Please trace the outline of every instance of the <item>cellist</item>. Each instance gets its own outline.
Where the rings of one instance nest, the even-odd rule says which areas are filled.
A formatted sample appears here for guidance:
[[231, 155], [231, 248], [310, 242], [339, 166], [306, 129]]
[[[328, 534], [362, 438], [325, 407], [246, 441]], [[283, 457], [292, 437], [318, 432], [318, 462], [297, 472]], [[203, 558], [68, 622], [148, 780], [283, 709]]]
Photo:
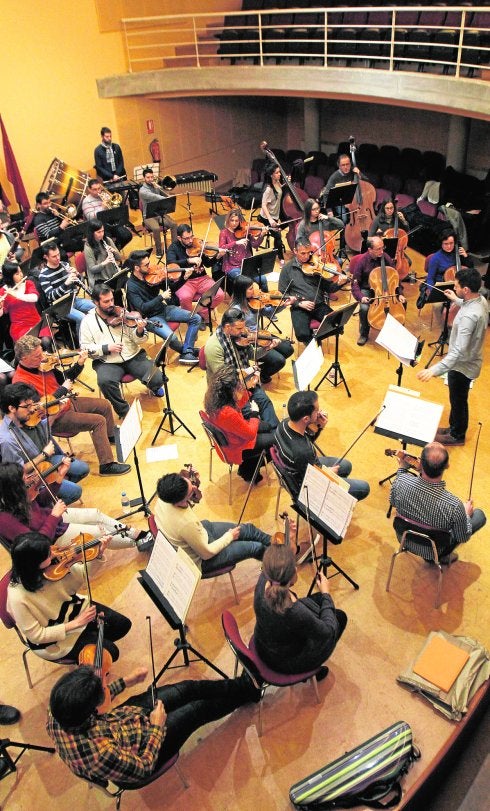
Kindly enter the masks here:
[[[367, 342], [370, 328], [368, 320], [368, 312], [371, 301], [371, 292], [369, 284], [369, 275], [374, 268], [378, 267], [383, 256], [387, 267], [395, 268], [394, 262], [384, 250], [383, 240], [378, 236], [374, 236], [367, 239], [367, 252], [361, 256], [352, 269], [352, 294], [360, 304], [360, 331], [357, 345], [362, 346]], [[399, 301], [405, 305], [406, 300], [400, 291], [400, 287], [396, 287], [396, 294]]]

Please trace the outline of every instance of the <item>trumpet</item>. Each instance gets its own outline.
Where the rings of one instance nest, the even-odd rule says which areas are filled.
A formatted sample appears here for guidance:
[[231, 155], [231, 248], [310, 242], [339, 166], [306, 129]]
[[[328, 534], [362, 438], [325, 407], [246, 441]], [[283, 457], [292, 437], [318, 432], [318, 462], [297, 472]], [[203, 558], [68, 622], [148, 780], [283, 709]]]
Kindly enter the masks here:
[[104, 189], [100, 191], [99, 196], [104, 203], [107, 208], [114, 208], [119, 207], [122, 203], [122, 195], [116, 192], [112, 193]]
[[77, 208], [74, 204], [70, 204], [66, 206], [57, 203], [51, 202], [49, 209], [55, 216], [63, 220], [65, 219], [69, 221], [73, 226], [78, 224], [75, 219], [77, 212]]

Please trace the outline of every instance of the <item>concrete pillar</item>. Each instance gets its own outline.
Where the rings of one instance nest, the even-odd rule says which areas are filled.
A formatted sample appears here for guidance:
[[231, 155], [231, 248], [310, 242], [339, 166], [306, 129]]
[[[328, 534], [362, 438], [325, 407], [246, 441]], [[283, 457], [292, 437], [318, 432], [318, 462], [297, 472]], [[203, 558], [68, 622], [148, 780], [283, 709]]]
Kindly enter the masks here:
[[452, 166], [456, 171], [463, 172], [466, 170], [466, 163], [470, 124], [470, 119], [462, 116], [450, 115], [446, 158], [448, 166]]
[[307, 154], [310, 150], [320, 151], [320, 100], [313, 98], [304, 98], [304, 149]]

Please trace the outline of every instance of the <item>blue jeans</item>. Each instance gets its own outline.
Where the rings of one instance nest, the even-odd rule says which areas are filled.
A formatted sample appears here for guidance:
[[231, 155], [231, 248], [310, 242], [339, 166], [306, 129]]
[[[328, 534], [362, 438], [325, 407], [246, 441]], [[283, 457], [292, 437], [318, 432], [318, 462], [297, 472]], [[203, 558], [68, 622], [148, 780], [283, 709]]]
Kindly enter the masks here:
[[[260, 288], [263, 292], [268, 292], [268, 288], [267, 277], [264, 275], [256, 275], [252, 280], [258, 284]], [[241, 268], [237, 267], [229, 270], [226, 275], [232, 279], [234, 279], [240, 275], [241, 275]]]
[[[364, 499], [369, 495], [370, 489], [369, 483], [363, 480], [347, 478], [351, 472], [352, 468], [351, 462], [345, 459], [340, 462], [338, 474], [340, 477], [345, 478], [349, 485], [349, 493], [359, 501]], [[334, 467], [339, 461], [334, 457], [325, 457], [323, 456], [318, 458], [321, 465], [327, 467]]]
[[168, 305], [165, 309], [165, 319], [157, 315], [156, 318], [161, 324], [160, 328], [151, 324], [147, 324], [147, 328], [149, 332], [153, 332], [164, 340], [171, 334], [172, 330], [167, 322], [174, 322], [185, 323], [188, 325], [182, 351], [183, 353], [191, 351], [193, 348], [198, 334], [200, 325], [202, 320], [200, 315], [196, 312], [194, 314], [176, 305]]
[[[239, 538], [231, 542], [228, 546], [213, 557], [207, 560], [202, 560], [201, 569], [204, 574], [209, 574], [221, 568], [249, 558], [261, 560], [266, 548], [270, 543], [270, 536], [251, 524], [241, 524]], [[208, 542], [211, 543], [219, 538], [228, 530], [235, 528], [236, 524], [228, 522], [211, 522], [203, 519], [202, 523], [208, 535]]]
[[[266, 393], [261, 387], [258, 386], [254, 388], [252, 395], [252, 399], [259, 407], [259, 413], [260, 419], [268, 423], [272, 431], [278, 426], [279, 422], [272, 402]], [[242, 413], [246, 420], [251, 416], [255, 416], [253, 412], [251, 412], [250, 405], [247, 403], [242, 409]]]
[[[80, 499], [82, 494], [82, 488], [76, 483], [88, 475], [90, 469], [87, 463], [78, 459], [74, 459], [71, 463], [70, 468], [67, 475], [61, 484], [58, 493], [59, 498], [68, 505]], [[55, 464], [62, 461], [63, 455], [57, 454], [50, 457], [50, 463]]]
[[79, 297], [75, 297], [72, 309], [69, 312], [67, 317], [76, 322], [78, 326], [85, 314], [95, 307], [94, 303], [88, 299], [83, 298]]

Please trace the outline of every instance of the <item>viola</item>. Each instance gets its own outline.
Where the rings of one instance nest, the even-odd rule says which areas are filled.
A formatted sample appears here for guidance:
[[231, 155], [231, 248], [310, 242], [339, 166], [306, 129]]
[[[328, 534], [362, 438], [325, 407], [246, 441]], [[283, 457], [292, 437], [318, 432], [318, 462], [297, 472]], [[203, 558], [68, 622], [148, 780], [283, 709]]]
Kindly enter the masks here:
[[166, 281], [167, 277], [167, 270], [165, 266], [161, 265], [153, 265], [148, 267], [147, 271], [144, 275], [144, 282], [152, 286], [158, 286], [162, 284]]
[[50, 400], [46, 402], [40, 401], [34, 404], [36, 410], [31, 412], [28, 419], [24, 425], [31, 428], [37, 426], [47, 415], [52, 423], [70, 408], [70, 399], [74, 399], [78, 394], [73, 392], [63, 398]]
[[82, 534], [73, 539], [69, 546], [60, 548], [61, 547], [52, 546], [52, 558], [51, 562], [47, 568], [43, 570], [43, 574], [46, 579], [52, 581], [58, 581], [67, 575], [70, 569], [75, 563], [83, 561], [84, 559], [88, 562], [98, 557], [101, 540], [89, 535], [84, 535], [81, 542]]
[[44, 373], [46, 373], [52, 370], [58, 366], [62, 365], [63, 360], [74, 357], [76, 357], [80, 354], [79, 351], [67, 351], [59, 354], [59, 358], [57, 354], [46, 354], [44, 358], [39, 367], [39, 370]]
[[96, 644], [88, 644], [83, 647], [79, 653], [78, 662], [79, 665], [87, 665], [93, 667], [96, 674], [101, 680], [104, 693], [104, 701], [97, 708], [97, 713], [102, 714], [108, 711], [111, 706], [111, 696], [107, 680], [113, 661], [109, 651], [103, 647], [104, 629], [104, 615], [102, 611], [97, 615], [98, 635]]
[[405, 308], [398, 298], [397, 289], [399, 282], [399, 278], [395, 268], [386, 265], [384, 257], [382, 255], [380, 266], [373, 269], [369, 276], [369, 285], [374, 291], [374, 297], [368, 311], [368, 321], [371, 327], [375, 329], [380, 330], [384, 324], [388, 313], [392, 315], [397, 321], [403, 324], [405, 321]]
[[180, 475], [188, 479], [192, 483], [193, 488], [188, 498], [191, 507], [192, 506], [200, 502], [202, 498], [202, 493], [200, 489], [200, 476], [197, 470], [193, 469], [192, 463], [184, 464], [184, 468], [180, 471]]
[[288, 191], [282, 197], [281, 204], [285, 217], [295, 221], [290, 225], [286, 236], [290, 249], [293, 250], [297, 227], [298, 213], [302, 218], [304, 214], [304, 204], [308, 198], [308, 194], [302, 189], [292, 184], [284, 170], [274, 154], [270, 149], [266, 141], [262, 141], [260, 145], [261, 150], [266, 154], [269, 159], [279, 167], [283, 182]]
[[420, 458], [406, 453], [405, 451], [401, 450], [385, 449], [385, 455], [391, 457], [396, 457], [400, 461], [404, 462], [411, 468], [416, 470], [420, 470]]
[[27, 491], [27, 497], [30, 502], [34, 501], [43, 486], [61, 482], [63, 477], [58, 472], [59, 467], [63, 464], [62, 459], [53, 465], [48, 461], [40, 461], [33, 470], [24, 473], [24, 481]]
[[[363, 180], [356, 174], [356, 181], [357, 186], [353, 201], [345, 206], [350, 212], [350, 219], [345, 228], [345, 239], [348, 246], [353, 250], [357, 252], [361, 252], [362, 242], [362, 236], [361, 231], [368, 230], [375, 217], [374, 209], [374, 205], [376, 198], [376, 190], [372, 184], [367, 181]], [[356, 148], [354, 139], [352, 139], [350, 145], [351, 160], [353, 168], [357, 166], [355, 155]]]

